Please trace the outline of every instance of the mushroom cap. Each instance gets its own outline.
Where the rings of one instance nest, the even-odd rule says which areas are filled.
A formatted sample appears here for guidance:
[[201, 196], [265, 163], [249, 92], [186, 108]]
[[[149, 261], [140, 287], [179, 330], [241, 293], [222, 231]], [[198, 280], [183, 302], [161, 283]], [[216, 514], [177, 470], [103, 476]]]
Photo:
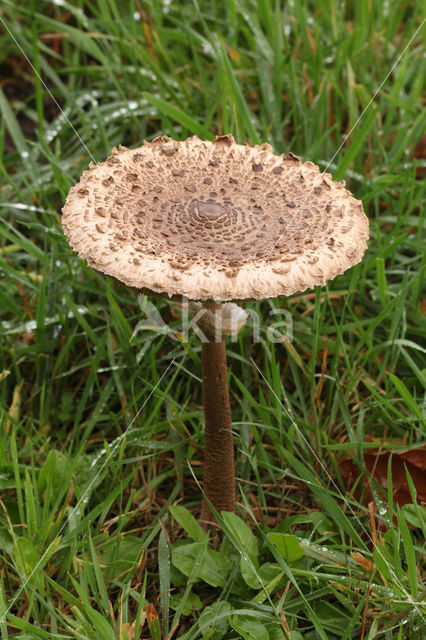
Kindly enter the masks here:
[[269, 144], [250, 146], [237, 144], [231, 135], [217, 137], [214, 141], [204, 141], [195, 136], [179, 142], [164, 136], [133, 150], [121, 147], [102, 163], [90, 165], [70, 191], [63, 209], [62, 223], [70, 244], [89, 265], [132, 287], [159, 295], [197, 300], [235, 300], [262, 299], [292, 294], [325, 283], [360, 261], [367, 246], [368, 222], [361, 203], [346, 189], [344, 181], [336, 182], [311, 162], [303, 162], [291, 152], [280, 156], [274, 154]]

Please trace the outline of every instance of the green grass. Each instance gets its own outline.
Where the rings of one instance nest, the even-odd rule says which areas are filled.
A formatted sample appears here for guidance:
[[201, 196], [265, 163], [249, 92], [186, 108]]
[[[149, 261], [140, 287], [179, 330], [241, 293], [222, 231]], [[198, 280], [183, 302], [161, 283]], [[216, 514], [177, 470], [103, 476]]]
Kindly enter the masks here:
[[[361, 475], [369, 435], [381, 439], [392, 451], [425, 445], [424, 396], [424, 274], [421, 209], [424, 163], [412, 155], [425, 127], [422, 90], [425, 30], [420, 28], [424, 7], [421, 2], [285, 2], [240, 0], [177, 2], [104, 0], [18, 3], [2, 0], [0, 7], [0, 114], [0, 636], [4, 638], [106, 639], [158, 638], [279, 640], [421, 638], [426, 624], [424, 569], [425, 509], [415, 504], [401, 508], [374, 486], [377, 524], [384, 524], [373, 550], [369, 510], [341, 480], [338, 462], [352, 455]], [[222, 516], [223, 542], [206, 539], [193, 518], [199, 514], [203, 432], [200, 345], [195, 334], [186, 343], [151, 330], [135, 330], [143, 315], [135, 295], [88, 268], [71, 253], [60, 227], [60, 210], [69, 189], [91, 158], [101, 162], [120, 143], [133, 147], [162, 133], [181, 139], [194, 134], [207, 138], [230, 132], [241, 142], [270, 142], [278, 154], [290, 150], [334, 173], [363, 201], [371, 226], [369, 249], [361, 263], [320, 291], [249, 305], [265, 319], [255, 344], [248, 327], [228, 349], [237, 463], [239, 517]], [[293, 343], [273, 344], [266, 334], [274, 310], [285, 308], [293, 315]], [[179, 309], [167, 300], [154, 302], [173, 330], [179, 330]], [[369, 107], [370, 100], [400, 56]], [[344, 139], [368, 105], [353, 133]]]

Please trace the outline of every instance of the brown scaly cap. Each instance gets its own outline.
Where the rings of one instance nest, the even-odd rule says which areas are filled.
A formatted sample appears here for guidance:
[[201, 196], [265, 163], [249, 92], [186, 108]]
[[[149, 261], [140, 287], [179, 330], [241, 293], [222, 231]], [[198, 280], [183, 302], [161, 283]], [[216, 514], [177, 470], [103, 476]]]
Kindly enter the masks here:
[[361, 204], [345, 187], [344, 181], [335, 182], [311, 162], [303, 162], [292, 153], [277, 157], [268, 144], [253, 147], [236, 144], [231, 135], [217, 137], [212, 143], [195, 137], [179, 142], [163, 136], [132, 151], [121, 146], [105, 162], [91, 166], [70, 190], [63, 210], [62, 223], [70, 244], [89, 265], [120, 280], [129, 286], [167, 296], [185, 296], [194, 300], [218, 299], [225, 300], [262, 299], [290, 294], [324, 284], [361, 260], [367, 245], [368, 221]]

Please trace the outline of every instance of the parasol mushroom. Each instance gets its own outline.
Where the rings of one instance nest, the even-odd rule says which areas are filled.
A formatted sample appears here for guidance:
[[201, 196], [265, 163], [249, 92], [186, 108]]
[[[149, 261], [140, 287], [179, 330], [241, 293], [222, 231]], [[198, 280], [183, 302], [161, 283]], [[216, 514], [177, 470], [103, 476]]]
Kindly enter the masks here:
[[[277, 157], [269, 144], [249, 146], [237, 144], [229, 134], [210, 142], [194, 137], [178, 142], [164, 136], [133, 150], [121, 147], [102, 163], [90, 165], [70, 191], [63, 209], [62, 223], [70, 244], [89, 265], [144, 293], [197, 301], [193, 311], [203, 315], [199, 323], [207, 338], [202, 343], [203, 402], [205, 415], [205, 452], [203, 490], [216, 510], [235, 510], [234, 460], [231, 415], [226, 374], [225, 336], [234, 334], [245, 322], [244, 312], [235, 302], [285, 296], [325, 283], [360, 261], [367, 246], [368, 224], [362, 205], [345, 187], [345, 181], [335, 182], [311, 162], [303, 162], [291, 152]], [[203, 499], [201, 519], [205, 524], [212, 520], [208, 503]]]

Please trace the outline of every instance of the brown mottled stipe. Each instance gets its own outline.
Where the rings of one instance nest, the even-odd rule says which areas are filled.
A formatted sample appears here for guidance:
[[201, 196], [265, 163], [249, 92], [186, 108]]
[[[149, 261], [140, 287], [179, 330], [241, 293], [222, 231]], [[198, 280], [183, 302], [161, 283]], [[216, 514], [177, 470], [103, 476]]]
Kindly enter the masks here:
[[[202, 394], [205, 418], [205, 440], [203, 490], [219, 515], [222, 510], [235, 511], [235, 484], [234, 457], [231, 414], [227, 378], [226, 353], [224, 340], [217, 342], [212, 341], [202, 343]], [[205, 498], [203, 498], [201, 514], [201, 523], [206, 528], [215, 521]], [[204, 303], [213, 310], [219, 305]]]

